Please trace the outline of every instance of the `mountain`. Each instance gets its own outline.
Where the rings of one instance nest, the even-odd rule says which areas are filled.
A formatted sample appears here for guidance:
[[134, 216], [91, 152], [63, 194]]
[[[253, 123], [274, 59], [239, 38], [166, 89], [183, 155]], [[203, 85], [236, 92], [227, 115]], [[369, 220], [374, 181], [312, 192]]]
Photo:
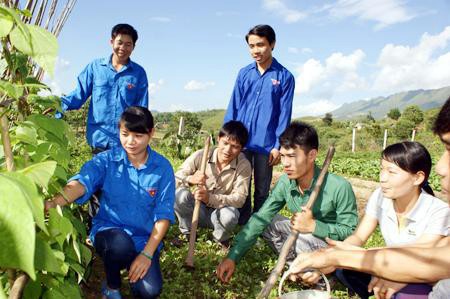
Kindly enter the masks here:
[[331, 112], [334, 118], [339, 119], [347, 119], [356, 118], [362, 116], [366, 116], [370, 111], [374, 118], [382, 118], [393, 108], [399, 108], [401, 112], [406, 107], [412, 105], [418, 105], [422, 110], [426, 110], [442, 106], [445, 101], [450, 97], [450, 86], [438, 89], [428, 90], [418, 90], [402, 92], [386, 97], [379, 97], [368, 100], [361, 100], [344, 104], [339, 108]]

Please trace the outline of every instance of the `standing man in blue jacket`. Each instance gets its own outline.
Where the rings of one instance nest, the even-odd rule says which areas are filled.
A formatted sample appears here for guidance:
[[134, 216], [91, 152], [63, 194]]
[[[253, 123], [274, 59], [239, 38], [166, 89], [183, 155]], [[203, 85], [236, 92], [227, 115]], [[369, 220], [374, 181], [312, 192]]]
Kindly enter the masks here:
[[130, 24], [117, 24], [112, 28], [111, 37], [112, 54], [105, 58], [97, 59], [87, 65], [77, 78], [77, 87], [73, 92], [61, 98], [62, 111], [77, 110], [91, 97], [88, 115], [86, 137], [88, 143], [91, 147], [93, 155], [111, 148], [120, 145], [118, 123], [121, 114], [128, 106], [139, 106], [148, 107], [148, 83], [146, 73], [142, 67], [129, 58], [134, 49], [138, 36], [137, 32]]
[[[241, 121], [249, 131], [249, 139], [244, 152], [254, 171], [254, 182], [255, 186], [253, 212], [258, 211], [268, 196], [272, 175], [272, 166], [279, 163], [280, 158], [279, 147], [279, 138], [289, 124], [291, 119], [295, 80], [292, 74], [271, 55], [275, 46], [276, 38], [273, 28], [268, 25], [257, 25], [251, 29], [246, 36], [246, 40], [251, 55], [255, 62], [243, 68], [239, 72], [224, 120], [225, 123], [231, 120]], [[239, 224], [244, 225], [252, 215], [251, 198], [250, 191], [246, 201], [240, 212]]]

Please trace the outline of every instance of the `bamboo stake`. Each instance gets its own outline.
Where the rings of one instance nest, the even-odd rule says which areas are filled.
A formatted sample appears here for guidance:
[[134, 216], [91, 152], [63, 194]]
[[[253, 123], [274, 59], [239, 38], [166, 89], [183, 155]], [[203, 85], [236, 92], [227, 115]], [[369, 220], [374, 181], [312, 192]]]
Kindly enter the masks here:
[[[287, 256], [289, 252], [296, 240], [298, 236], [299, 232], [295, 230], [291, 230], [291, 232], [289, 236], [283, 245], [276, 265], [272, 271], [263, 288], [259, 294], [257, 298], [268, 298], [271, 290], [275, 284], [285, 265]], [[312, 192], [305, 206], [311, 210], [316, 199], [318, 195], [325, 176], [327, 172], [335, 151], [335, 147], [330, 146], [328, 150], [326, 158], [323, 164], [322, 169]]]
[[[195, 200], [195, 204], [192, 218], [190, 235], [188, 252], [187, 257], [185, 261], [185, 266], [192, 269], [194, 268], [194, 254], [196, 237], [198, 222], [200, 207], [201, 203], [199, 200]], [[209, 149], [211, 140], [209, 134], [205, 139], [204, 149], [202, 157], [200, 172], [205, 174], [207, 162], [208, 161]]]

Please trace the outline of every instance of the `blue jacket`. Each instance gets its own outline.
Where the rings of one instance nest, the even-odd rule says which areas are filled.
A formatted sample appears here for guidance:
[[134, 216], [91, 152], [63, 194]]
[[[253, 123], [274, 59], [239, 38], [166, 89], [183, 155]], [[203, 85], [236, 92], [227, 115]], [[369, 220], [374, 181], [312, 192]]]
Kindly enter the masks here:
[[75, 202], [79, 204], [84, 204], [96, 190], [102, 190], [99, 213], [94, 217], [90, 237], [94, 243], [96, 232], [111, 228], [120, 228], [130, 235], [138, 252], [143, 249], [151, 234], [155, 222], [161, 219], [166, 219], [173, 223], [174, 219], [175, 180], [172, 166], [168, 160], [148, 147], [149, 156], [146, 163], [137, 170], [128, 159], [126, 152], [121, 146], [98, 154], [91, 160], [85, 163], [78, 174], [72, 177], [69, 181], [77, 180], [85, 187], [86, 193]]
[[68, 95], [61, 98], [63, 111], [79, 109], [86, 101], [90, 96], [91, 98], [87, 121], [87, 130], [86, 135], [88, 144], [93, 147], [99, 147], [105, 149], [120, 146], [119, 137], [118, 122], [123, 111], [130, 106], [139, 106], [148, 107], [148, 83], [145, 71], [141, 66], [130, 60], [128, 64], [123, 66], [121, 70], [117, 72], [111, 64], [111, 55], [109, 57], [95, 60], [86, 66], [77, 79], [77, 88]]
[[239, 71], [231, 98], [224, 120], [225, 123], [231, 120], [241, 121], [249, 131], [249, 138], [246, 148], [255, 152], [267, 154], [274, 148], [279, 149], [279, 137], [284, 131], [290, 123], [292, 111], [292, 106], [295, 84], [295, 79], [291, 73], [273, 58], [271, 66], [261, 75], [255, 63], [250, 64]]

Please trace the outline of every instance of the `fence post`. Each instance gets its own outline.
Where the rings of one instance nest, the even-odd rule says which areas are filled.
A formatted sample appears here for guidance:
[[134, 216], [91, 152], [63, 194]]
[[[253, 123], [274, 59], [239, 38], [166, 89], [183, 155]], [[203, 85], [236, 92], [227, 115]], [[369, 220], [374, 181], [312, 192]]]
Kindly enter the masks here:
[[386, 147], [387, 143], [387, 134], [388, 130], [386, 129], [385, 129], [384, 134], [383, 147], [383, 151]]
[[354, 154], [355, 150], [355, 141], [356, 133], [356, 129], [357, 128], [353, 127], [352, 136], [352, 151]]
[[417, 129], [413, 129], [411, 139], [411, 141], [414, 141], [415, 140], [416, 130]]
[[179, 122], [178, 135], [181, 135], [183, 130], [184, 130], [184, 120], [183, 116], [181, 116]]

